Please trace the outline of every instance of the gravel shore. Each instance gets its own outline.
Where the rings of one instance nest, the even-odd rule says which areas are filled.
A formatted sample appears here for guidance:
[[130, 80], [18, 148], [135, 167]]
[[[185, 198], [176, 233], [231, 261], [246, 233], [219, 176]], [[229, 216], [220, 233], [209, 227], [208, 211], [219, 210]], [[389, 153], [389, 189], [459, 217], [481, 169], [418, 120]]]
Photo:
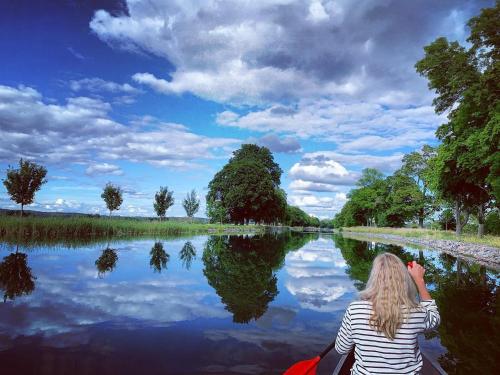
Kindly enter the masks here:
[[343, 230], [342, 234], [344, 237], [358, 239], [371, 239], [380, 242], [404, 244], [416, 245], [422, 247], [438, 250], [460, 258], [473, 260], [475, 262], [500, 272], [500, 249], [495, 247], [458, 241], [407, 237], [389, 234], [358, 232], [352, 232]]

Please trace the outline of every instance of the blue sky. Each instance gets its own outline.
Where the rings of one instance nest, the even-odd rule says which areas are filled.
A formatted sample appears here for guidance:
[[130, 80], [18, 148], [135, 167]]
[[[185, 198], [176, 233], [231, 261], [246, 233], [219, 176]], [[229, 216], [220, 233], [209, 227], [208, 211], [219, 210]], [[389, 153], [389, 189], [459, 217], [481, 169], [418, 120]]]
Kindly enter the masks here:
[[[483, 7], [492, 6], [492, 1], [466, 1], [338, 0], [265, 0], [245, 1], [132, 0], [126, 1], [29, 1], [1, 2], [0, 12], [0, 174], [23, 157], [46, 165], [49, 179], [30, 208], [47, 211], [105, 213], [100, 191], [108, 181], [121, 185], [125, 192], [121, 215], [153, 215], [153, 195], [162, 185], [174, 190], [176, 202], [167, 215], [184, 216], [180, 200], [193, 188], [203, 198], [199, 216], [204, 216], [204, 199], [208, 182], [242, 143], [252, 142], [269, 147], [283, 170], [282, 184], [291, 203], [318, 217], [331, 217], [340, 209], [363, 167], [375, 167], [388, 174], [398, 168], [403, 154], [435, 142], [434, 131], [445, 119], [434, 114], [431, 94], [413, 66], [423, 54], [423, 47], [441, 35], [463, 43], [468, 33], [466, 21]], [[2, 184], [0, 188], [0, 208], [14, 208]]]

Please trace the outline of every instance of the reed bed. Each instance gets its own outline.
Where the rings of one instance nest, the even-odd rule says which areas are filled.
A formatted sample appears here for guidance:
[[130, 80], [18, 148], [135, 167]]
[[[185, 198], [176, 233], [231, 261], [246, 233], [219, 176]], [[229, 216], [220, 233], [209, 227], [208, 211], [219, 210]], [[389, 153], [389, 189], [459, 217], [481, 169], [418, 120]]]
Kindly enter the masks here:
[[368, 233], [397, 235], [404, 237], [418, 238], [435, 239], [457, 241], [485, 245], [500, 248], [500, 237], [498, 236], [487, 235], [480, 237], [466, 233], [458, 237], [451, 231], [414, 228], [402, 228], [380, 227], [368, 227], [358, 226], [356, 227], [346, 227], [341, 230], [348, 232]]
[[18, 242], [56, 241], [68, 239], [77, 239], [82, 242], [93, 239], [116, 237], [147, 236], [171, 236], [199, 234], [241, 233], [259, 231], [261, 227], [250, 225], [242, 226], [226, 224], [209, 224], [192, 222], [174, 221], [143, 220], [117, 217], [113, 218], [75, 217], [22, 217], [0, 216], [0, 240], [14, 240]]

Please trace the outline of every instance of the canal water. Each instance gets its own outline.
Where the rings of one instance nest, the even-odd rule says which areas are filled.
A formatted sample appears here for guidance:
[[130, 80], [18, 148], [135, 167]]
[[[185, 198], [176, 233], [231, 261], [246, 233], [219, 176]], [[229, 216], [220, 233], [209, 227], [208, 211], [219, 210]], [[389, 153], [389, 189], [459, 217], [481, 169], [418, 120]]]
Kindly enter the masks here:
[[[280, 374], [293, 362], [315, 356], [334, 339], [346, 307], [365, 285], [373, 258], [380, 252], [392, 252], [405, 261], [416, 260], [425, 264], [428, 283], [440, 310], [442, 321], [438, 331], [421, 337], [420, 346], [427, 355], [436, 359], [449, 374], [495, 374], [500, 356], [498, 305], [498, 272], [436, 251], [364, 242], [339, 237], [286, 233], [255, 236], [199, 236], [186, 238], [142, 239], [60, 245], [32, 245], [0, 244], [0, 292], [5, 302], [0, 302], [0, 374]], [[321, 363], [319, 374], [331, 374], [339, 357], [333, 350]]]

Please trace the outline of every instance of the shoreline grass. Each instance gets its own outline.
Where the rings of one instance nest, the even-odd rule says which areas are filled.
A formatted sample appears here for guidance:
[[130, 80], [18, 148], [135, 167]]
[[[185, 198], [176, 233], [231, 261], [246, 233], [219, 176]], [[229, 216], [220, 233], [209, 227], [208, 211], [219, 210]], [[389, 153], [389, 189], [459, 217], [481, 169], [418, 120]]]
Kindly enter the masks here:
[[500, 248], [500, 237], [498, 236], [486, 235], [482, 237], [478, 237], [470, 234], [463, 234], [459, 237], [456, 236], [454, 232], [450, 231], [436, 230], [416, 228], [403, 228], [381, 227], [368, 227], [359, 226], [355, 227], [342, 227], [343, 232], [365, 233], [376, 234], [384, 234], [395, 235], [403, 237], [428, 239], [433, 240], [447, 240], [484, 245]]
[[101, 238], [135, 236], [165, 236], [176, 235], [240, 233], [258, 232], [263, 230], [262, 226], [252, 225], [214, 224], [178, 221], [136, 220], [136, 219], [116, 217], [112, 218], [74, 217], [59, 217], [55, 216], [31, 217], [0, 216], [0, 240], [31, 240], [35, 241], [80, 238]]

